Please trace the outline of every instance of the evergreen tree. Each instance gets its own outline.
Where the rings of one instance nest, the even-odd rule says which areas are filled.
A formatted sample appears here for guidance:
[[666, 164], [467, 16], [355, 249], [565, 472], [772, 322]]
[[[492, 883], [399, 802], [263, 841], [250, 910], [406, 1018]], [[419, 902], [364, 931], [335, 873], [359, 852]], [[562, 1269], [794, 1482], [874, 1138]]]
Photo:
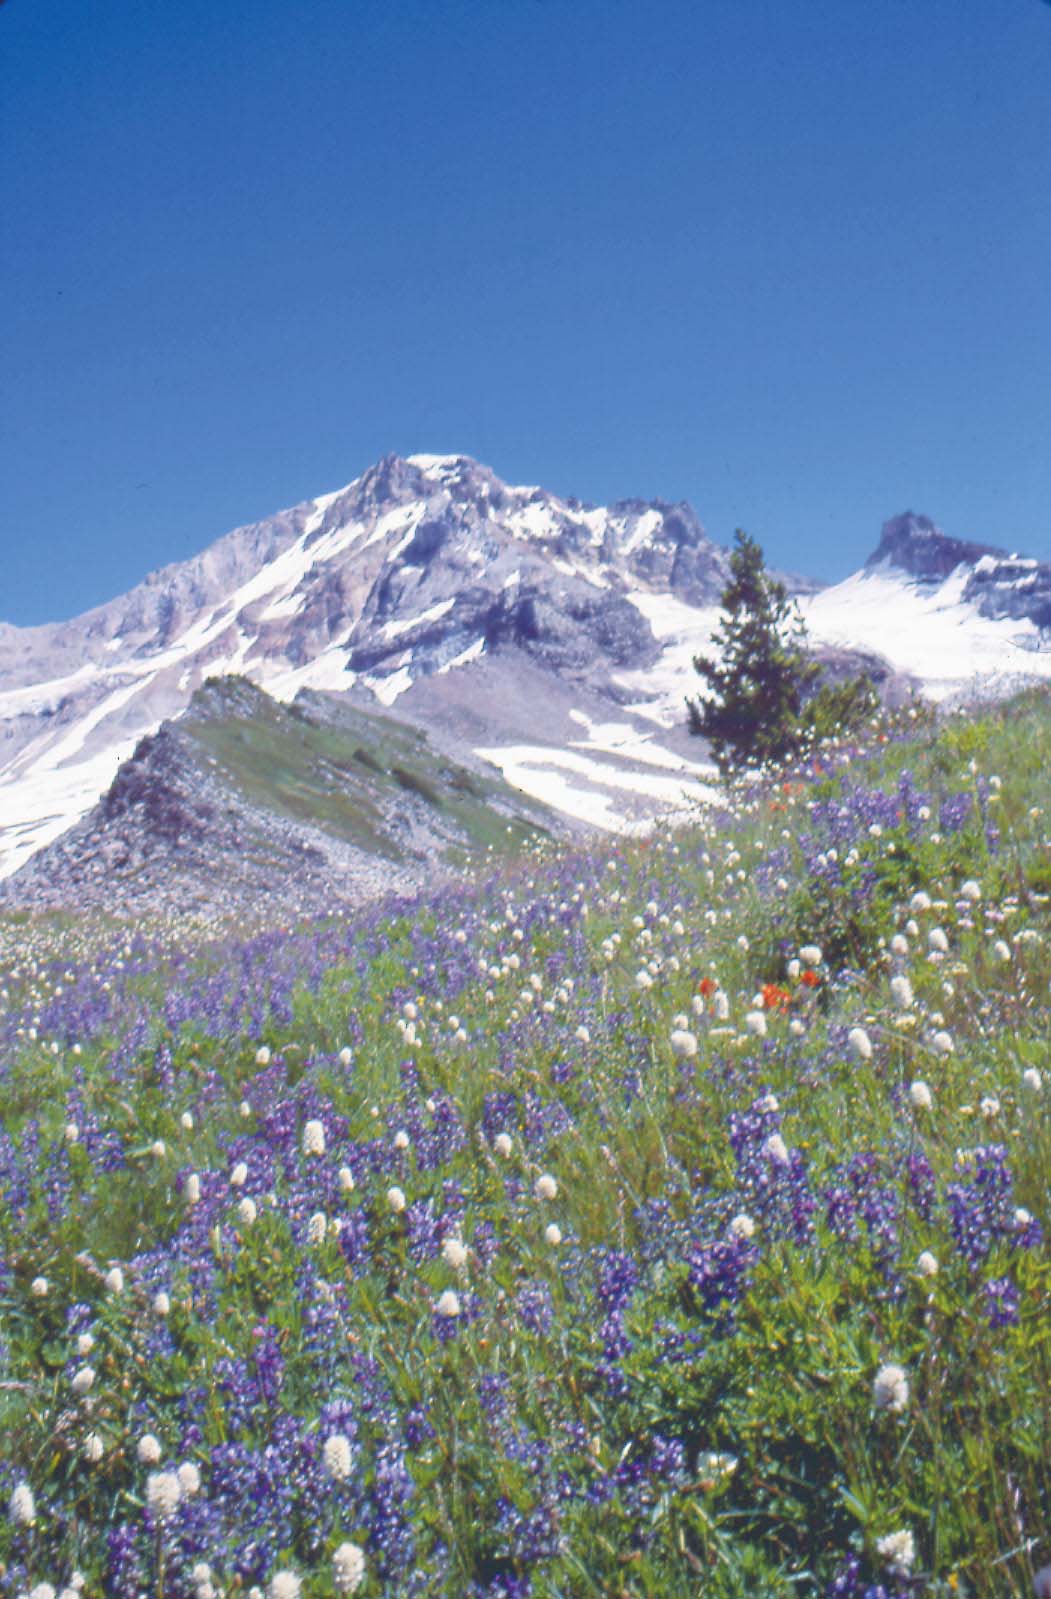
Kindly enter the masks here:
[[704, 699], [688, 700], [690, 731], [708, 739], [721, 772], [725, 775], [736, 767], [783, 759], [796, 749], [803, 731], [801, 717], [807, 693], [821, 669], [806, 654], [806, 631], [797, 606], [790, 601], [785, 586], [766, 571], [762, 549], [755, 540], [738, 528], [730, 561], [731, 578], [721, 597], [723, 616], [712, 641], [719, 653], [715, 659], [698, 656], [693, 663], [709, 689]]

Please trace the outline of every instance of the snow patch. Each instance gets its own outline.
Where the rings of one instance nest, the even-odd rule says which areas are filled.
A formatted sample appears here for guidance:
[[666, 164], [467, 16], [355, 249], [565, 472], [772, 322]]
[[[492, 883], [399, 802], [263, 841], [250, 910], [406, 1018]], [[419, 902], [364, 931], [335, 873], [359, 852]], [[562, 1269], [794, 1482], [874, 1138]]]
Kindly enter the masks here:
[[406, 664], [388, 676], [363, 676], [361, 680], [384, 706], [390, 707], [399, 696], [410, 688], [413, 680], [410, 665]]
[[[610, 832], [631, 833], [650, 829], [652, 816], [640, 817], [625, 809], [625, 795], [644, 796], [647, 801], [659, 801], [669, 816], [695, 814], [699, 805], [714, 803], [719, 797], [717, 789], [691, 780], [640, 773], [605, 764], [574, 751], [552, 747], [519, 745], [477, 749], [474, 753], [498, 767], [507, 783], [576, 819]], [[571, 782], [568, 775], [583, 779], [586, 786]]]
[[[409, 529], [410, 536], [425, 513], [426, 507], [422, 502], [414, 501], [408, 505], [396, 507], [379, 518], [363, 547], [367, 549], [379, 542], [393, 532]], [[408, 540], [403, 539], [399, 549], [404, 547]]]
[[442, 675], [450, 671], [469, 664], [480, 657], [485, 652], [485, 637], [480, 637], [459, 654], [439, 668], [436, 675]]
[[638, 517], [627, 539], [622, 546], [622, 554], [630, 554], [650, 539], [664, 523], [660, 512], [656, 510], [648, 510]]
[[897, 671], [919, 678], [928, 697], [939, 701], [972, 685], [987, 688], [994, 679], [1051, 679], [1051, 651], [1040, 648], [1040, 633], [1028, 619], [988, 619], [961, 598], [969, 569], [958, 569], [937, 588], [911, 583], [888, 572], [869, 569], [800, 602], [810, 635], [815, 642], [869, 649], [885, 657]]
[[415, 618], [395, 620], [384, 624], [383, 631], [386, 638], [395, 638], [419, 626], [439, 619], [450, 611], [455, 605], [455, 598], [448, 598], [434, 604]]

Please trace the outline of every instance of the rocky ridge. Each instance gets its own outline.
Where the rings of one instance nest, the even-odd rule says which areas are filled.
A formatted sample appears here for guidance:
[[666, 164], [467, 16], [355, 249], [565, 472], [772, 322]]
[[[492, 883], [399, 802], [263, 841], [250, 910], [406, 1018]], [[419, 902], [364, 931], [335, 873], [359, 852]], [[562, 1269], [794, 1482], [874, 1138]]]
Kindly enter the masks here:
[[225, 678], [207, 681], [183, 715], [140, 740], [96, 806], [0, 887], [0, 902], [37, 908], [64, 906], [158, 916], [197, 914], [212, 920], [249, 919], [277, 894], [286, 917], [358, 905], [383, 895], [411, 895], [474, 859], [482, 860], [564, 828], [540, 806], [511, 790], [479, 761], [467, 766], [452, 762], [419, 731], [348, 705], [341, 697], [305, 692], [292, 707], [282, 706], [245, 679]]

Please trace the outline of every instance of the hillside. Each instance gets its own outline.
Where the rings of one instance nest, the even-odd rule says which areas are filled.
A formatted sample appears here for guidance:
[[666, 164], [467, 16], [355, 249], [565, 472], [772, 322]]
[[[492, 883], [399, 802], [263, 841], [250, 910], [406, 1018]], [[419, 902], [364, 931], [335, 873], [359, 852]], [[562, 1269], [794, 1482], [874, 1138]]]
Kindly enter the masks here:
[[265, 923], [276, 900], [285, 922], [338, 905], [354, 906], [397, 891], [409, 895], [488, 856], [516, 851], [531, 838], [565, 830], [564, 821], [515, 791], [480, 760], [465, 766], [449, 758], [418, 729], [362, 709], [341, 696], [304, 692], [286, 707], [243, 678], [208, 679], [183, 715], [140, 742], [93, 811], [0, 887], [0, 901], [32, 908], [74, 906], [157, 916], [192, 911], [213, 922]]
[[913, 710], [766, 788], [742, 792], [701, 828], [571, 850], [540, 839], [478, 886], [453, 885], [250, 938], [210, 944], [171, 916], [116, 934], [102, 917], [2, 917], [2, 1247], [3, 1582], [12, 1593], [75, 1582], [85, 1595], [492, 1596], [946, 1596], [1023, 1599], [1051, 1557], [1051, 1264], [1048, 1253], [1051, 709], [1043, 693], [935, 725]]

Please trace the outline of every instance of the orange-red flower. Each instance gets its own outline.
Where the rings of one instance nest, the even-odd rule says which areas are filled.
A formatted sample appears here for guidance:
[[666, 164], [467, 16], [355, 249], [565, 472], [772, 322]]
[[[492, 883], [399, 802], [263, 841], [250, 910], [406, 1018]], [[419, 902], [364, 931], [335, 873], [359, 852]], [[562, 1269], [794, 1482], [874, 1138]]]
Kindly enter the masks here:
[[762, 1002], [765, 1009], [777, 1012], [787, 1011], [790, 1007], [791, 997], [789, 991], [773, 983], [765, 983], [761, 989]]
[[717, 980], [709, 976], [705, 976], [700, 981], [698, 985], [698, 989], [701, 995], [707, 997], [714, 993], [719, 987]]
[[800, 982], [809, 988], [815, 988], [821, 985], [821, 977], [817, 972], [811, 969], [804, 970], [800, 977]]

